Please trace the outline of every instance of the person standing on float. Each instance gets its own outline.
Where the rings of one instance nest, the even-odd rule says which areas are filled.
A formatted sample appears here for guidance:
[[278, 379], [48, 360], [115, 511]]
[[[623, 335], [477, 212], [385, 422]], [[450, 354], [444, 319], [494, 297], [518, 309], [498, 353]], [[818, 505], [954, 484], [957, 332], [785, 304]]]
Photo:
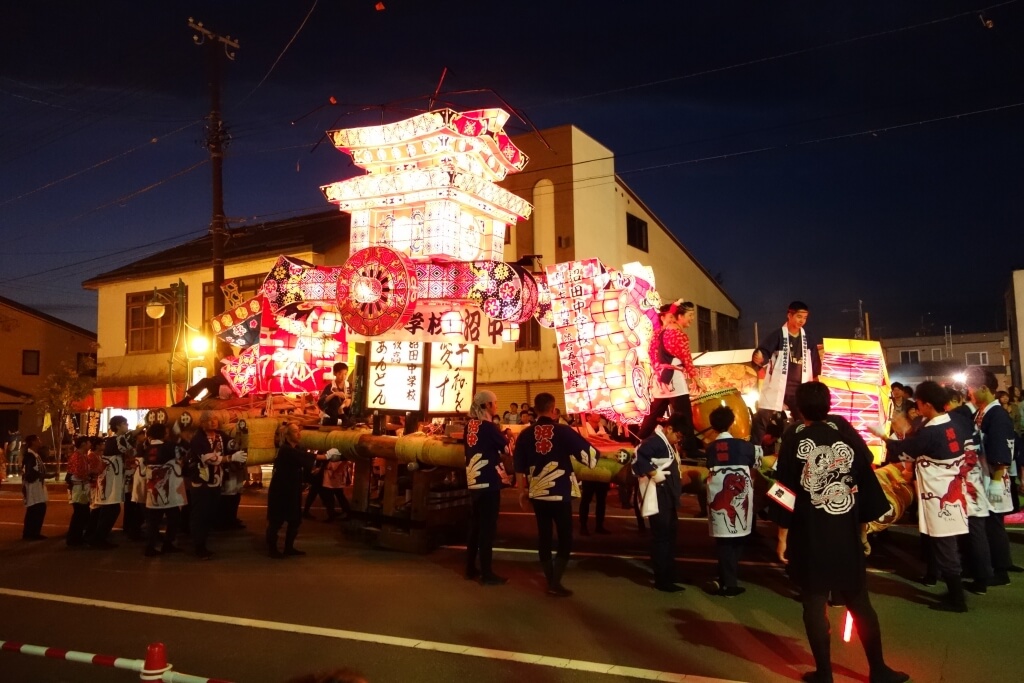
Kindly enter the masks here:
[[695, 318], [695, 305], [691, 302], [678, 301], [659, 308], [662, 327], [652, 340], [649, 352], [654, 370], [651, 387], [652, 408], [641, 424], [638, 435], [641, 441], [651, 436], [667, 409], [671, 406], [672, 414], [682, 415], [686, 425], [682, 434], [682, 446], [686, 453], [692, 455], [699, 447], [694, 433], [690, 395], [691, 384], [699, 391], [703, 390], [692, 360], [688, 336], [684, 332], [692, 323]]
[[793, 301], [788, 306], [786, 323], [763, 339], [752, 355], [752, 362], [759, 367], [767, 364], [767, 371], [761, 387], [757, 413], [752, 426], [751, 442], [760, 446], [774, 413], [789, 409], [792, 422], [801, 422], [802, 418], [796, 399], [796, 390], [802, 384], [816, 379], [822, 370], [816, 342], [810, 339], [805, 327], [809, 314], [808, 305], [801, 301]]

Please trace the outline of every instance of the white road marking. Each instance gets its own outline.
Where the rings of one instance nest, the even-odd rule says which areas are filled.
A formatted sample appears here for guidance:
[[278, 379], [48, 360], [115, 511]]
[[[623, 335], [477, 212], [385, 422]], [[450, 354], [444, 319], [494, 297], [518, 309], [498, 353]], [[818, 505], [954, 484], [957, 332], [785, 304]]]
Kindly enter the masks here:
[[744, 683], [738, 681], [638, 668], [581, 660], [557, 658], [531, 653], [508, 651], [346, 630], [237, 617], [116, 602], [5, 588], [0, 588], [0, 595], [136, 613], [152, 616], [158, 616], [292, 633], [297, 633], [341, 640], [346, 640], [441, 652], [497, 660], [513, 661], [533, 665], [657, 681], [671, 681], [679, 683]]

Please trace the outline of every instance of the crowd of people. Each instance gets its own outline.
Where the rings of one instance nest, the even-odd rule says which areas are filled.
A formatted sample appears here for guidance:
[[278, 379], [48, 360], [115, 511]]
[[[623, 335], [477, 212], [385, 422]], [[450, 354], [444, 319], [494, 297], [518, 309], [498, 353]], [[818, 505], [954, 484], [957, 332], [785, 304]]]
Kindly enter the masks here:
[[[777, 462], [765, 512], [777, 525], [777, 555], [800, 592], [805, 630], [817, 667], [802, 678], [813, 683], [832, 681], [827, 603], [845, 604], [853, 615], [870, 667], [869, 683], [898, 683], [910, 677], [885, 665], [880, 627], [866, 583], [867, 525], [888, 513], [890, 505], [872, 468], [873, 454], [849, 422], [831, 413], [829, 387], [816, 381], [821, 362], [805, 328], [809, 307], [797, 300], [788, 307], [786, 323], [766, 337], [753, 353], [752, 362], [765, 370], [764, 389], [749, 441], [731, 433], [737, 415], [724, 405], [709, 414], [714, 439], [704, 446], [696, 437], [688, 393], [704, 390], [691, 360], [685, 329], [693, 319], [694, 305], [681, 301], [663, 307], [650, 354], [654, 368], [652, 412], [640, 427], [630, 464], [639, 523], [649, 522], [653, 589], [667, 593], [682, 593], [686, 580], [677, 574], [676, 551], [682, 457], [700, 457], [707, 463], [706, 510], [718, 561], [718, 578], [705, 589], [714, 596], [734, 598], [746, 592], [739, 580], [740, 555], [754, 525], [754, 473], [765, 445], [776, 450]], [[946, 592], [932, 608], [958, 614], [969, 610], [965, 593], [985, 594], [989, 588], [1009, 584], [1011, 572], [1023, 571], [1012, 563], [1003, 517], [1017, 508], [1023, 408], [1019, 390], [999, 391], [993, 374], [974, 368], [967, 373], [966, 393], [927, 381], [914, 388], [894, 383], [892, 431], [885, 433], [889, 461], [913, 467], [919, 524], [926, 559], [923, 583], [945, 582]], [[214, 413], [203, 412], [198, 427], [156, 424], [131, 432], [124, 417], [113, 417], [107, 439], [78, 438], [68, 464], [67, 484], [73, 512], [65, 540], [70, 547], [114, 548], [108, 537], [123, 505], [123, 527], [129, 538], [144, 538], [147, 557], [176, 552], [178, 532], [187, 525], [195, 556], [209, 560], [208, 535], [213, 526], [240, 527], [236, 510], [248, 459], [221, 430]], [[571, 425], [550, 393], [538, 393], [532, 406], [512, 404], [501, 413], [495, 393], [481, 390], [473, 399], [464, 433], [466, 485], [472, 500], [464, 577], [490, 587], [508, 583], [492, 562], [503, 488], [515, 485], [521, 507], [536, 517], [538, 557], [549, 596], [566, 599], [574, 593], [564, 584], [573, 546], [573, 498], [579, 497], [580, 534], [588, 536], [591, 504], [595, 505], [595, 533], [604, 533], [607, 481], [575, 479], [573, 461], [594, 469], [600, 456], [592, 443], [612, 439], [612, 423], [593, 413]], [[300, 447], [300, 425], [283, 424], [268, 494], [267, 554], [276, 559], [305, 554], [295, 547], [298, 529], [315, 495], [323, 497], [332, 518], [336, 501], [348, 515], [345, 468], [338, 450], [317, 454]], [[27, 437], [23, 449], [26, 541], [40, 539], [47, 501], [44, 464], [37, 436]], [[320, 395], [326, 423], [335, 424], [345, 416], [349, 394], [345, 367], [335, 367], [337, 380]], [[304, 508], [302, 494], [312, 475], [316, 475]], [[784, 410], [792, 416], [787, 426], [778, 421]], [[284, 549], [277, 543], [284, 528]]]

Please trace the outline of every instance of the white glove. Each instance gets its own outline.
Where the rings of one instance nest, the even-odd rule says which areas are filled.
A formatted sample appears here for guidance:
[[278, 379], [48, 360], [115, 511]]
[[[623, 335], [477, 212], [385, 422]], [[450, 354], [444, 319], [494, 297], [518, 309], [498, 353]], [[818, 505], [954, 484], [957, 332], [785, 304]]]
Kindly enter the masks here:
[[991, 479], [987, 488], [987, 496], [990, 503], [1001, 503], [1003, 498], [1004, 490], [1004, 486], [1001, 479]]
[[666, 476], [664, 471], [660, 469], [656, 469], [653, 475], [650, 476], [650, 479], [657, 484], [666, 481]]
[[332, 462], [336, 462], [342, 460], [342, 455], [340, 451], [336, 448], [330, 448], [326, 453], [327, 459]]
[[868, 431], [878, 437], [883, 439], [887, 438], [887, 435], [880, 424], [867, 424], [866, 427]]
[[231, 462], [236, 463], [243, 464], [247, 462], [247, 453], [244, 451], [238, 451], [230, 456]]

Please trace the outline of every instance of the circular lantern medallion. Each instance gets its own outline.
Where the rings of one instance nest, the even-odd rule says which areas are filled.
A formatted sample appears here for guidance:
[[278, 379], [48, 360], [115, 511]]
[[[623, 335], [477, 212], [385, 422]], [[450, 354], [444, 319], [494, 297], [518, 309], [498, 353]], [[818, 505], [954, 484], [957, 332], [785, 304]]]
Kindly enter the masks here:
[[338, 292], [338, 309], [346, 324], [357, 334], [367, 336], [377, 336], [407, 321], [412, 312], [417, 295], [417, 288], [414, 265], [408, 258], [393, 249], [383, 246], [371, 246], [353, 253], [341, 269]]

